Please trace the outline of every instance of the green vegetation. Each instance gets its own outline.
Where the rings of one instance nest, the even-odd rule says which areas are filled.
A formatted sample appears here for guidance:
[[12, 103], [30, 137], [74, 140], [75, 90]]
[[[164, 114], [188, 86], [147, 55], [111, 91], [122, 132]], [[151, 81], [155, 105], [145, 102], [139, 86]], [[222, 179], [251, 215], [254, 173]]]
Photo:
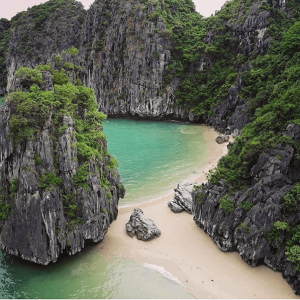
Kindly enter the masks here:
[[239, 225], [238, 229], [248, 234], [251, 232], [249, 227], [244, 223], [243, 222]]
[[[74, 122], [74, 132], [77, 142], [72, 144], [72, 148], [77, 148], [77, 156], [78, 168], [77, 172], [73, 177], [73, 182], [76, 188], [83, 188], [88, 192], [90, 189], [87, 179], [90, 174], [97, 176], [101, 181], [101, 186], [105, 188], [108, 201], [113, 197], [110, 191], [111, 187], [104, 171], [101, 178], [98, 170], [93, 173], [89, 170], [91, 159], [96, 165], [104, 162], [104, 158], [108, 155], [106, 147], [106, 138], [102, 130], [102, 120], [106, 118], [106, 115], [98, 111], [94, 96], [94, 91], [81, 85], [76, 85], [71, 84], [67, 75], [63, 69], [53, 69], [50, 65], [39, 66], [35, 69], [22, 68], [17, 71], [17, 76], [29, 92], [18, 91], [11, 93], [8, 98], [8, 102], [14, 109], [14, 113], [9, 122], [11, 129], [10, 138], [14, 141], [16, 145], [25, 141], [38, 139], [41, 133], [44, 129], [45, 123], [50, 124], [50, 134], [53, 141], [65, 133], [68, 126], [62, 122], [65, 116], [69, 116]], [[76, 193], [71, 194], [65, 193], [62, 183], [62, 178], [58, 166], [59, 154], [53, 148], [53, 155], [55, 159], [54, 170], [49, 171], [39, 177], [39, 188], [58, 191], [63, 199], [64, 210], [68, 223], [68, 229], [72, 230], [78, 225], [84, 224], [78, 205]], [[54, 90], [42, 90], [43, 77], [41, 72], [45, 70], [52, 73], [54, 82]], [[10, 211], [11, 206], [3, 202], [1, 197], [0, 210], [0, 219], [5, 218]], [[11, 183], [10, 192], [13, 195], [17, 193], [19, 181], [16, 177]], [[114, 157], [109, 157], [108, 169], [115, 170], [119, 164]], [[34, 158], [36, 165], [42, 165], [44, 161], [36, 154]], [[65, 68], [72, 69], [68, 63], [64, 63]], [[73, 48], [72, 53], [77, 52]]]
[[36, 155], [35, 160], [36, 165], [41, 165], [42, 164], [42, 160], [38, 155], [37, 157]]
[[196, 198], [196, 200], [200, 203], [198, 204], [203, 204], [205, 200], [205, 193], [202, 192], [198, 194]]
[[[71, 8], [76, 8], [77, 4], [76, 1], [72, 0], [50, 0], [40, 5], [36, 5], [32, 7], [27, 10], [27, 14], [33, 18], [34, 22], [34, 27], [37, 28], [43, 27], [47, 21], [48, 20], [54, 15], [55, 15], [55, 12], [63, 7], [67, 7], [68, 6]], [[25, 12], [21, 12], [12, 18], [12, 22], [13, 26], [18, 26], [22, 24], [23, 18]], [[69, 11], [65, 9], [66, 13], [67, 12]]]
[[220, 208], [225, 210], [227, 214], [228, 213], [231, 213], [234, 209], [234, 205], [233, 201], [228, 198], [227, 196], [223, 196], [219, 201], [220, 205]]
[[79, 54], [80, 53], [78, 49], [76, 47], [72, 47], [66, 50], [66, 52], [70, 54], [74, 57], [74, 56]]
[[14, 178], [11, 182], [11, 186], [9, 190], [12, 194], [16, 194], [19, 188], [19, 180], [18, 178]]
[[73, 183], [74, 181], [75, 186], [80, 187], [84, 187], [87, 191], [91, 190], [86, 182], [87, 177], [91, 174], [89, 171], [88, 164], [86, 163], [82, 165], [78, 168], [78, 170], [76, 174], [75, 174], [73, 178]]
[[57, 176], [55, 175], [57, 174], [50, 172], [45, 173], [47, 174], [42, 175], [39, 179], [40, 182], [39, 187], [42, 188], [51, 189], [54, 187], [58, 186], [62, 184], [62, 180], [61, 177]]
[[6, 54], [8, 50], [8, 45], [10, 38], [10, 23], [7, 19], [1, 18], [0, 21], [0, 28], [2, 28], [2, 30], [0, 30], [0, 87], [6, 87], [7, 83], [7, 78], [6, 59]]
[[4, 221], [7, 220], [10, 214], [12, 206], [13, 205], [9, 204], [4, 203], [1, 199], [0, 201], [0, 220]]
[[16, 73], [16, 77], [20, 79], [21, 84], [26, 88], [30, 88], [33, 84], [42, 85], [43, 81], [43, 78], [41, 73], [40, 70], [36, 69], [32, 69], [27, 67], [22, 67], [24, 68], [20, 68]]
[[60, 85], [64, 85], [68, 83], [69, 81], [69, 79], [67, 75], [66, 74], [64, 69], [60, 69], [62, 70], [53, 70], [53, 78], [54, 84]]
[[300, 201], [300, 183], [299, 183], [297, 184], [296, 184], [292, 191], [289, 193], [284, 197], [284, 201], [282, 205], [283, 212], [288, 213], [296, 211], [297, 206]]
[[241, 203], [237, 206], [244, 209], [247, 211], [249, 211], [253, 206], [253, 204], [247, 201], [243, 203]]

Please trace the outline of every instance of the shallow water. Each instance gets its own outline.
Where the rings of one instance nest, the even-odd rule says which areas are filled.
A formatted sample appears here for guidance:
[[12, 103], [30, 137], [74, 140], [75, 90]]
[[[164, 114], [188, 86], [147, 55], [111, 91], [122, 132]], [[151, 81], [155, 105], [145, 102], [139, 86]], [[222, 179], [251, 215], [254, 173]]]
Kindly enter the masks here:
[[175, 188], [178, 183], [182, 183], [190, 174], [197, 174], [207, 155], [207, 151], [204, 140], [204, 127], [188, 124], [169, 122], [140, 121], [124, 119], [112, 119], [104, 122], [104, 131], [107, 135], [109, 152], [115, 156], [119, 162], [119, 170], [121, 175], [121, 179], [126, 189], [125, 199], [120, 201], [120, 206], [148, 201], [157, 197]]
[[[7, 255], [0, 251], [0, 298], [156, 298], [176, 298], [180, 299], [193, 297], [179, 281], [161, 267], [148, 264], [142, 264], [123, 258], [107, 258], [96, 251], [96, 247], [90, 246], [80, 253], [72, 257], [66, 256], [60, 258], [58, 262], [45, 267], [22, 261], [12, 256]], [[104, 123], [105, 132], [108, 136], [109, 151], [119, 159], [121, 177], [127, 189], [126, 198], [120, 203], [124, 205], [149, 200], [174, 187], [191, 173], [196, 172], [206, 156], [206, 149], [203, 138], [204, 129], [199, 126], [178, 123], [123, 120], [114, 119]]]
[[95, 251], [94, 247], [90, 247], [83, 252], [72, 257], [62, 257], [59, 262], [45, 267], [24, 262], [0, 252], [0, 298], [54, 298], [58, 299], [75, 298], [83, 299], [89, 298], [93, 299], [106, 298], [173, 298], [180, 299], [194, 297], [168, 273], [164, 272], [158, 272], [155, 268], [151, 268], [130, 260], [117, 258], [108, 260], [97, 252]]

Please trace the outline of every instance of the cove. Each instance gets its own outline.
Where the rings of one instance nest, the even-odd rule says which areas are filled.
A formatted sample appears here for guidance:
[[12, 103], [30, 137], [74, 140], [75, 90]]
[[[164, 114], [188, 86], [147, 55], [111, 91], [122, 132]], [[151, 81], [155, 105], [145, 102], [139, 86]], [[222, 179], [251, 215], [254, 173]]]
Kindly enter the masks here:
[[[44, 267], [23, 261], [0, 251], [0, 298], [94, 298], [176, 298], [181, 299], [194, 298], [186, 288], [179, 283], [177, 279], [160, 267], [149, 264], [140, 263], [127, 258], [121, 258], [115, 255], [106, 256], [100, 248], [105, 246], [101, 242], [97, 247], [89, 246], [80, 253], [72, 257], [64, 256], [56, 263]], [[121, 177], [127, 189], [127, 194], [125, 198], [120, 204], [126, 206], [132, 204], [150, 200], [174, 188], [192, 173], [197, 174], [197, 168], [205, 159], [207, 151], [204, 142], [204, 129], [200, 126], [171, 122], [138, 121], [121, 119], [104, 120], [104, 129], [108, 139], [109, 151], [119, 160]]]
[[171, 192], [177, 185], [185, 180], [190, 176], [196, 176], [206, 157], [207, 151], [204, 139], [204, 131], [206, 127], [188, 124], [172, 122], [140, 121], [128, 119], [112, 119], [104, 121], [104, 131], [107, 135], [109, 152], [116, 157], [119, 162], [119, 169], [122, 182], [125, 186], [126, 190], [126, 194], [124, 199], [120, 201], [119, 205], [122, 206], [148, 201], [158, 197], [167, 192]]

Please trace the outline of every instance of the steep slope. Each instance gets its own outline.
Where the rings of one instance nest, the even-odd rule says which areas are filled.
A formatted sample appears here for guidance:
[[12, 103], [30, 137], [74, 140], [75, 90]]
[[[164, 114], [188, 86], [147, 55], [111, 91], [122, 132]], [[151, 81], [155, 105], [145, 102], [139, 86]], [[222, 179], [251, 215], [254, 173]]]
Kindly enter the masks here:
[[54, 54], [61, 54], [63, 50], [66, 50], [72, 47], [80, 48], [80, 40], [82, 25], [85, 19], [86, 12], [82, 4], [76, 1], [66, 0], [51, 0], [44, 4], [35, 6], [29, 9], [25, 12], [18, 13], [10, 22], [10, 37], [6, 53], [7, 77], [7, 91], [9, 92], [11, 87], [11, 83], [17, 70], [22, 67], [29, 67], [33, 68], [41, 64], [49, 64]]
[[89, 10], [83, 32], [83, 50], [86, 54], [85, 58], [88, 63], [88, 77], [84, 80], [87, 84], [95, 89], [97, 100], [100, 105], [100, 109], [110, 115], [129, 115], [138, 117], [188, 119], [189, 112], [183, 107], [179, 107], [176, 101], [175, 91], [180, 80], [178, 76], [171, 76], [171, 80], [166, 80], [167, 71], [172, 62], [172, 57], [175, 50], [175, 43], [171, 27], [182, 25], [184, 19], [191, 16], [196, 17], [199, 22], [203, 19], [196, 13], [192, 1], [145, 1], [135, 0], [133, 1], [96, 1]]
[[186, 19], [193, 16], [193, 23], [202, 24], [202, 17], [196, 12], [192, 1], [143, 1], [139, 0], [125, 1], [109, 1], [99, 0], [94, 3], [86, 13], [83, 8], [78, 2], [70, 0], [51, 0], [43, 4], [32, 8], [15, 16], [10, 23], [10, 39], [6, 50], [7, 90], [10, 91], [10, 84], [17, 69], [23, 66], [33, 67], [50, 63], [53, 54], [60, 54], [73, 46], [80, 49], [83, 74], [81, 78], [85, 84], [95, 90], [96, 98], [101, 110], [110, 115], [126, 115], [155, 118], [165, 118], [188, 119], [190, 111], [183, 107], [179, 107], [174, 94], [183, 72], [167, 77], [168, 67], [171, 71], [174, 67], [170, 62], [176, 43], [172, 30], [175, 26], [180, 33], [186, 29], [182, 25]]
[[86, 87], [71, 84], [62, 69], [58, 70], [46, 65], [36, 69], [24, 68], [18, 69], [12, 90], [5, 103], [0, 109], [0, 138], [1, 168], [0, 229], [0, 246], [9, 253], [46, 266], [50, 261], [55, 262], [62, 253], [75, 254], [83, 248], [86, 242], [98, 242], [103, 239], [111, 223], [117, 217], [119, 198], [124, 196], [124, 188], [120, 182], [115, 159], [108, 155], [106, 138], [102, 131], [101, 120], [106, 117], [103, 113], [98, 112], [93, 90]]
[[[7, 81], [7, 92], [13, 91], [19, 83], [14, 80], [17, 69], [23, 66], [35, 67], [42, 63], [61, 69], [58, 73], [53, 73], [56, 83], [64, 84], [66, 74], [73, 83], [94, 88], [99, 109], [112, 116], [127, 116], [149, 118], [189, 120], [195, 122], [204, 122], [222, 131], [238, 136], [228, 155], [221, 160], [216, 170], [211, 174], [208, 185], [197, 187], [194, 193], [194, 219], [224, 251], [238, 251], [245, 260], [252, 265], [264, 263], [283, 273], [298, 294], [300, 293], [299, 280], [300, 261], [299, 222], [300, 199], [299, 192], [299, 127], [300, 123], [299, 98], [300, 43], [298, 38], [300, 27], [300, 4], [298, 0], [274, 1], [233, 0], [226, 3], [216, 15], [205, 19], [195, 12], [194, 5], [191, 0], [142, 0], [118, 1], [96, 0], [87, 13], [77, 1], [65, 0], [51, 0], [45, 4], [33, 8], [16, 16], [12, 21], [2, 20], [0, 24], [0, 51], [6, 55], [6, 60], [0, 61], [1, 71], [6, 68], [8, 76], [2, 73], [1, 86], [3, 92]], [[3, 143], [1, 155], [5, 157], [11, 147], [9, 143]], [[2, 110], [9, 112], [11, 108], [6, 105]], [[8, 186], [13, 185], [11, 176]], [[4, 206], [4, 214], [9, 207]], [[10, 115], [3, 114], [2, 119]]]
[[[287, 1], [285, 3], [279, 2], [250, 4], [243, 26], [244, 30], [241, 34], [243, 41], [247, 41], [247, 28], [251, 28], [250, 24], [261, 24], [260, 27], [254, 26], [249, 36], [247, 47], [239, 42], [238, 53], [235, 57], [236, 66], [240, 65], [235, 86], [230, 88], [228, 97], [215, 107], [211, 106], [213, 113], [207, 119], [209, 123], [225, 131], [241, 134], [236, 140], [228, 155], [222, 158], [217, 167], [210, 175], [209, 184], [196, 187], [193, 195], [194, 203], [194, 221], [206, 231], [223, 251], [237, 251], [245, 261], [254, 266], [264, 263], [275, 270], [280, 271], [292, 286], [296, 293], [300, 293], [299, 276], [300, 245], [299, 240], [299, 211], [300, 207], [299, 186], [299, 118], [300, 114], [299, 107], [299, 43], [297, 38], [299, 31], [299, 2]], [[232, 36], [236, 35], [238, 25], [230, 26]], [[228, 9], [233, 9], [238, 0], [228, 4]], [[264, 38], [253, 39], [254, 36], [262, 37], [262, 29], [264, 33]], [[240, 6], [245, 8], [245, 4]]]

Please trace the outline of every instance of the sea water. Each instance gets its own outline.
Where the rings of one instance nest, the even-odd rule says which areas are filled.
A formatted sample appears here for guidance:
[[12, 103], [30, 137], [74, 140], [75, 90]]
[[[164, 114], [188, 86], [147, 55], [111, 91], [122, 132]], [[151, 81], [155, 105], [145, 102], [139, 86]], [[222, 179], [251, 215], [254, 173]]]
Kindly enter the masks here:
[[[139, 263], [131, 260], [117, 257], [105, 257], [92, 246], [88, 246], [80, 253], [70, 257], [66, 256], [60, 257], [57, 263], [52, 263], [45, 267], [24, 261], [0, 251], [0, 298], [141, 298], [194, 298], [178, 280], [160, 266]], [[126, 188], [126, 196], [120, 205], [126, 205], [150, 200], [154, 197], [158, 197], [167, 191], [172, 189], [192, 173], [196, 174], [206, 155], [206, 149], [203, 137], [203, 128], [199, 126], [172, 122], [156, 122], [113, 119], [104, 122], [104, 129], [108, 139], [109, 150], [119, 161], [119, 168], [122, 181]]]
[[116, 157], [119, 162], [119, 169], [122, 183], [125, 185], [126, 193], [124, 200], [120, 200], [120, 206], [148, 201], [171, 191], [176, 188], [177, 184], [182, 182], [191, 175], [199, 174], [199, 170], [205, 159], [207, 152], [206, 146], [204, 140], [204, 127], [195, 125], [171, 122], [140, 121], [125, 119], [111, 119], [104, 122], [104, 131], [107, 135], [109, 152]]

